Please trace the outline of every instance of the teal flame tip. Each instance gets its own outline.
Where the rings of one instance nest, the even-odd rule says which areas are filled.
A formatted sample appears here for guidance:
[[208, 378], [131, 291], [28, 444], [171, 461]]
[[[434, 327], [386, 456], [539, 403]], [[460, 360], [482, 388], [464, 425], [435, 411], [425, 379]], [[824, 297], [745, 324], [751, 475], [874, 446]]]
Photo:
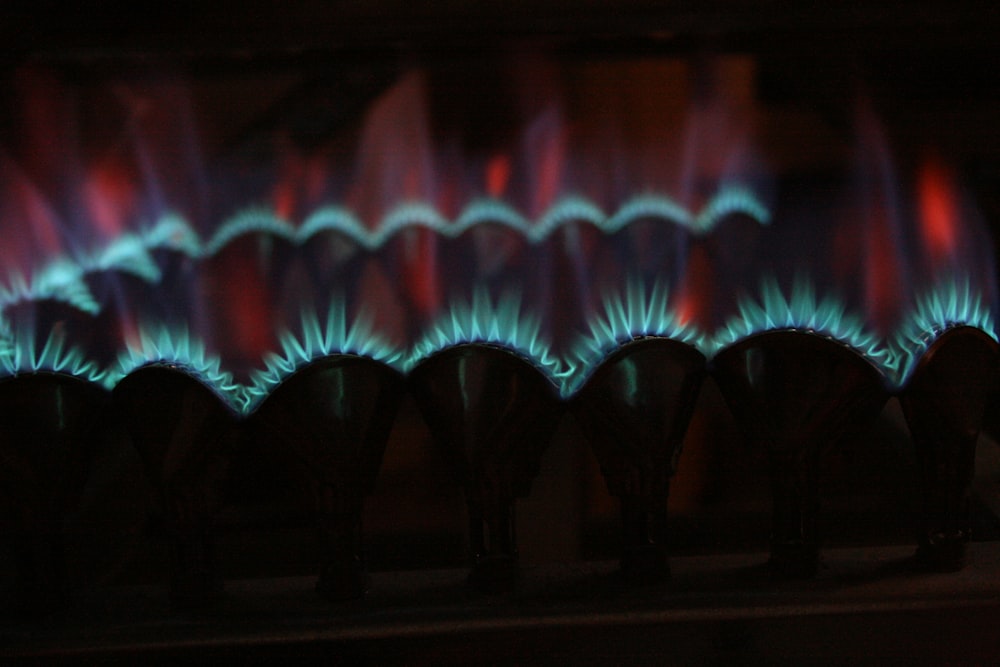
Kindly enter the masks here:
[[402, 366], [403, 353], [374, 332], [371, 322], [367, 314], [362, 312], [350, 322], [346, 312], [346, 307], [342, 299], [335, 299], [328, 309], [326, 319], [321, 321], [318, 315], [312, 310], [304, 311], [301, 317], [301, 337], [286, 331], [280, 338], [282, 354], [269, 354], [264, 358], [265, 369], [252, 371], [252, 383], [247, 389], [251, 409], [266, 397], [271, 390], [298, 370], [318, 358], [335, 355], [351, 355], [367, 357], [398, 369]]
[[603, 301], [604, 312], [589, 323], [589, 333], [578, 337], [571, 350], [570, 370], [563, 388], [563, 395], [568, 396], [576, 392], [604, 359], [622, 345], [637, 338], [648, 337], [666, 338], [688, 344], [704, 353], [708, 351], [709, 341], [697, 328], [681, 321], [676, 312], [669, 307], [669, 289], [665, 283], [657, 282], [648, 293], [643, 282], [633, 279], [628, 281], [625, 292], [606, 296]]
[[96, 364], [88, 360], [79, 348], [66, 346], [65, 336], [61, 330], [51, 330], [42, 348], [37, 349], [33, 332], [26, 332], [22, 335], [16, 335], [0, 344], [0, 372], [5, 376], [13, 376], [43, 372], [50, 372], [80, 378], [90, 382], [101, 383], [104, 376]]
[[491, 224], [505, 226], [521, 234], [529, 243], [541, 243], [563, 224], [588, 223], [608, 234], [617, 232], [638, 219], [658, 219], [684, 227], [697, 234], [706, 234], [728, 215], [742, 212], [764, 225], [770, 221], [770, 211], [752, 191], [740, 185], [726, 185], [695, 215], [669, 196], [649, 193], [636, 195], [622, 204], [614, 214], [608, 215], [595, 203], [581, 196], [564, 196], [534, 220], [529, 220], [508, 203], [492, 199], [479, 199], [469, 202], [458, 216], [450, 221], [427, 202], [401, 202], [370, 227], [344, 206], [328, 206], [314, 211], [299, 227], [261, 206], [247, 208], [226, 219], [207, 241], [200, 238], [189, 222], [175, 212], [164, 213], [151, 227], [115, 239], [108, 245], [82, 257], [60, 256], [50, 260], [31, 276], [11, 275], [0, 288], [0, 314], [14, 303], [48, 300], [61, 301], [89, 314], [100, 313], [101, 305], [90, 291], [85, 280], [88, 274], [113, 270], [131, 274], [155, 285], [162, 279], [161, 271], [150, 251], [163, 248], [180, 252], [194, 259], [210, 258], [239, 237], [250, 234], [273, 236], [301, 245], [320, 232], [333, 231], [346, 235], [367, 250], [377, 250], [398, 232], [414, 227], [421, 227], [453, 239], [476, 225]]
[[551, 352], [549, 344], [540, 333], [540, 319], [522, 312], [519, 295], [512, 293], [503, 294], [494, 305], [486, 289], [480, 288], [474, 292], [471, 302], [459, 301], [453, 302], [447, 312], [432, 324], [412, 348], [403, 366], [408, 371], [427, 358], [445, 349], [466, 343], [485, 343], [505, 348], [525, 358], [535, 366], [557, 386], [561, 387], [565, 373], [561, 360]]
[[940, 280], [916, 300], [915, 304], [890, 340], [890, 346], [897, 358], [897, 384], [901, 386], [906, 383], [923, 354], [944, 331], [955, 326], [966, 326], [978, 328], [994, 339], [998, 340], [993, 318], [979, 291], [971, 287], [968, 277]]
[[206, 352], [204, 343], [191, 335], [186, 328], [155, 325], [141, 327], [137, 340], [127, 344], [126, 349], [119, 353], [116, 363], [107, 372], [103, 380], [106, 387], [111, 389], [130, 373], [141, 367], [160, 364], [174, 366], [198, 380], [225, 400], [235, 412], [243, 412], [248, 401], [244, 387], [235, 382], [229, 372], [221, 370], [219, 358]]
[[730, 319], [713, 337], [711, 348], [713, 354], [740, 340], [756, 334], [774, 330], [792, 330], [813, 332], [836, 340], [855, 349], [885, 374], [890, 375], [894, 372], [896, 364], [895, 356], [883, 344], [880, 338], [866, 328], [862, 317], [846, 312], [846, 305], [836, 298], [829, 296], [817, 301], [814, 287], [806, 280], [800, 277], [794, 281], [790, 297], [786, 297], [775, 279], [767, 278], [762, 281], [760, 303], [746, 296], [739, 301], [739, 315]]

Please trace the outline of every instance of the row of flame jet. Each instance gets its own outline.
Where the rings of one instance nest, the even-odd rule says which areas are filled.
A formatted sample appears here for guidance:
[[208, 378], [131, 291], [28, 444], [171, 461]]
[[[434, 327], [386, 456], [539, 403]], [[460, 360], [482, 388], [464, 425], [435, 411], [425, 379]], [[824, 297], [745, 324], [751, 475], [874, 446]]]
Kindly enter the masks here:
[[708, 234], [722, 220], [733, 215], [744, 215], [765, 226], [770, 220], [770, 212], [754, 193], [742, 186], [736, 185], [721, 189], [696, 215], [672, 198], [657, 194], [638, 195], [624, 202], [612, 215], [596, 204], [579, 196], [561, 199], [535, 220], [529, 219], [503, 200], [483, 199], [472, 202], [451, 220], [429, 204], [418, 202], [398, 204], [373, 226], [366, 225], [350, 209], [336, 205], [320, 208], [296, 226], [267, 209], [250, 207], [225, 220], [209, 238], [203, 240], [185, 218], [166, 214], [142, 232], [124, 234], [98, 250], [49, 260], [30, 276], [10, 275], [5, 284], [0, 283], [0, 319], [4, 310], [19, 302], [47, 300], [63, 301], [87, 313], [97, 313], [101, 306], [83, 281], [88, 274], [117, 270], [156, 284], [162, 276], [151, 252], [162, 249], [178, 252], [196, 260], [213, 257], [238, 238], [251, 234], [266, 234], [300, 246], [323, 232], [340, 234], [368, 251], [376, 251], [405, 229], [426, 228], [452, 239], [479, 225], [499, 225], [516, 231], [531, 244], [541, 243], [563, 225], [587, 223], [610, 235], [639, 220], [654, 220], [674, 224], [696, 235]]
[[542, 336], [540, 319], [522, 310], [519, 298], [511, 293], [494, 301], [484, 289], [476, 291], [471, 301], [454, 303], [409, 350], [397, 348], [378, 335], [363, 312], [350, 319], [342, 302], [332, 303], [324, 319], [311, 312], [303, 313], [300, 334], [286, 332], [280, 337], [282, 352], [266, 355], [263, 369], [252, 372], [250, 384], [238, 383], [203, 343], [182, 328], [152, 326], [141, 329], [137, 340], [128, 344], [109, 369], [89, 361], [80, 349], [67, 345], [64, 336], [53, 330], [39, 349], [33, 335], [20, 336], [10, 332], [0, 338], [0, 372], [8, 376], [41, 372], [65, 373], [112, 388], [133, 370], [152, 363], [176, 366], [204, 382], [239, 412], [248, 413], [282, 381], [315, 360], [332, 355], [357, 355], [371, 358], [405, 373], [440, 351], [463, 343], [480, 343], [505, 348], [528, 361], [548, 377], [562, 397], [571, 397], [608, 356], [630, 341], [644, 337], [664, 337], [696, 348], [709, 359], [718, 351], [742, 339], [771, 330], [793, 330], [829, 338], [853, 349], [882, 372], [889, 389], [902, 387], [927, 347], [946, 330], [957, 325], [975, 327], [998, 339], [991, 313], [968, 280], [957, 279], [943, 283], [915, 303], [905, 323], [886, 341], [869, 331], [861, 318], [848, 312], [842, 302], [832, 297], [818, 298], [808, 280], [798, 280], [786, 294], [773, 279], [763, 281], [759, 299], [743, 298], [737, 315], [711, 336], [681, 321], [669, 305], [669, 289], [660, 283], [648, 290], [641, 281], [631, 281], [620, 296], [605, 299], [603, 313], [589, 324], [590, 332], [580, 335], [568, 355], [557, 355]]
[[676, 224], [697, 235], [705, 234], [730, 215], [744, 215], [764, 226], [770, 222], [770, 210], [746, 187], [724, 187], [695, 215], [670, 197], [649, 194], [632, 197], [609, 216], [598, 205], [578, 197], [563, 198], [536, 220], [529, 220], [508, 204], [494, 200], [476, 200], [451, 221], [425, 203], [402, 204], [393, 209], [374, 228], [365, 225], [345, 207], [322, 207], [296, 227], [267, 210], [250, 208], [230, 218], [209, 238], [203, 241], [185, 219], [167, 215], [141, 233], [126, 234], [96, 252], [77, 258], [64, 257], [50, 261], [30, 277], [12, 276], [0, 289], [0, 370], [8, 375], [42, 371], [67, 372], [111, 387], [131, 370], [149, 363], [175, 364], [197, 375], [240, 411], [248, 411], [283, 379], [316, 358], [336, 354], [366, 355], [405, 372], [436, 352], [458, 343], [479, 342], [505, 347], [531, 361], [567, 398], [578, 390], [601, 361], [631, 339], [646, 336], [666, 337], [698, 348], [707, 358], [738, 340], [769, 330], [801, 330], [828, 337], [851, 347], [882, 371], [889, 386], [902, 386], [926, 347], [945, 329], [958, 325], [977, 327], [996, 339], [992, 316], [981, 295], [965, 276], [949, 276], [913, 304], [904, 323], [886, 340], [868, 330], [863, 318], [853, 314], [835, 297], [818, 298], [808, 279], [798, 279], [786, 294], [773, 278], [762, 281], [758, 298], [741, 298], [737, 314], [711, 335], [688, 324], [671, 308], [668, 286], [631, 280], [618, 295], [605, 298], [603, 310], [565, 356], [554, 353], [542, 336], [540, 319], [524, 312], [514, 293], [492, 300], [486, 290], [477, 290], [470, 301], [453, 303], [408, 351], [392, 346], [375, 333], [364, 311], [350, 322], [343, 303], [332, 303], [324, 320], [312, 312], [303, 313], [300, 334], [281, 335], [282, 352], [264, 358], [265, 369], [253, 372], [250, 385], [239, 384], [203, 344], [182, 327], [146, 326], [110, 369], [100, 369], [54, 332], [38, 350], [35, 334], [19, 336], [2, 318], [5, 310], [20, 302], [57, 300], [94, 315], [102, 309], [83, 279], [89, 274], [104, 271], [126, 272], [154, 284], [162, 278], [152, 252], [159, 249], [174, 250], [195, 259], [210, 257], [246, 234], [267, 234], [300, 245], [321, 232], [341, 233], [366, 249], [376, 250], [405, 228], [424, 227], [453, 239], [476, 225], [499, 224], [516, 230], [530, 243], [540, 243], [563, 224], [588, 223], [610, 235], [637, 220], [650, 219]]

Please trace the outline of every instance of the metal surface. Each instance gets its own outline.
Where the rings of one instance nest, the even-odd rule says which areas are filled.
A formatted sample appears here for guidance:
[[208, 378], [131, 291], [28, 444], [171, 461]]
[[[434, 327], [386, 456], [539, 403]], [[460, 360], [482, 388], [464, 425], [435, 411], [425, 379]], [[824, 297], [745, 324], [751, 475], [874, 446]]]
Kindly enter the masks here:
[[322, 545], [322, 567], [316, 590], [329, 599], [350, 599], [362, 596], [367, 585], [362, 556], [361, 520], [364, 497], [371, 493], [384, 453], [388, 437], [405, 388], [402, 376], [387, 366], [371, 359], [349, 355], [334, 355], [315, 360], [276, 387], [251, 418], [247, 430], [265, 438], [267, 446], [290, 452], [300, 482], [309, 488], [318, 520]]
[[549, 443], [562, 411], [556, 388], [545, 375], [523, 358], [504, 348], [471, 342], [455, 346], [433, 355], [416, 366], [409, 377], [413, 394], [435, 439], [451, 460], [465, 488], [474, 561], [471, 584], [489, 590], [511, 588], [516, 576], [517, 551], [514, 518], [514, 499], [527, 496], [538, 471], [542, 454]]
[[975, 544], [971, 566], [959, 573], [928, 575], [910, 569], [909, 548], [843, 549], [827, 551], [824, 568], [816, 581], [775, 583], [761, 566], [764, 554], [676, 558], [672, 583], [668, 590], [623, 589], [614, 562], [527, 569], [518, 592], [470, 599], [463, 584], [464, 572], [454, 570], [374, 574], [371, 594], [365, 602], [331, 607], [315, 596], [308, 578], [232, 582], [223, 605], [212, 613], [168, 615], [164, 593], [138, 588], [91, 591], [59, 622], [40, 627], [10, 627], [0, 630], [0, 656], [39, 657], [69, 661], [111, 659], [134, 661], [196, 659], [359, 661], [363, 664], [467, 664], [471, 663], [562, 664], [711, 664], [781, 659], [877, 663], [890, 658], [952, 663], [996, 658], [1000, 643], [995, 627], [1000, 617], [1000, 549], [994, 544]]
[[82, 494], [95, 442], [94, 432], [106, 412], [108, 401], [107, 393], [99, 386], [71, 376], [42, 372], [7, 378], [0, 382], [0, 541], [0, 548], [11, 550], [19, 576], [13, 594], [15, 612], [31, 618], [62, 605], [70, 585], [65, 575], [63, 522]]
[[677, 40], [690, 49], [688, 38], [769, 49], [795, 38], [802, 44], [839, 46], [839, 50], [865, 48], [887, 49], [917, 41], [965, 48], [990, 45], [999, 18], [992, 4], [979, 1], [922, 3], [919, 8], [900, 0], [822, 5], [792, 0], [749, 2], [742, 0], [620, 0], [616, 2], [559, 0], [408, 2], [401, 0], [379, 0], [375, 2], [321, 2], [306, 0], [278, 4], [257, 0], [235, 7], [225, 2], [190, 2], [148, 6], [118, 0], [108, 3], [86, 3], [69, 8], [53, 2], [32, 3], [7, 12], [0, 34], [9, 55], [26, 52], [48, 56], [111, 57], [164, 54], [183, 55], [275, 53], [369, 47], [395, 48], [497, 45], [514, 37], [557, 40], [588, 35], [607, 42], [644, 36], [669, 45]]
[[183, 370], [167, 365], [152, 364], [133, 371], [116, 386], [113, 395], [116, 407], [144, 466], [147, 477], [158, 498], [173, 545], [174, 554], [171, 592], [173, 603], [179, 607], [197, 607], [208, 603], [221, 593], [222, 581], [216, 562], [212, 518], [218, 510], [233, 444], [233, 432], [237, 417], [216, 393]]
[[610, 492], [622, 501], [623, 539], [622, 569], [627, 575], [640, 580], [661, 579], [668, 573], [666, 523], [670, 479], [676, 471], [683, 441], [705, 373], [705, 357], [693, 347], [675, 341], [650, 337], [626, 343], [601, 365], [573, 400], [574, 413], [588, 435]]
[[753, 443], [767, 453], [774, 505], [772, 531], [772, 565], [777, 572], [791, 576], [811, 576], [816, 572], [820, 539], [816, 523], [819, 506], [819, 477], [824, 455], [848, 433], [873, 420], [888, 398], [882, 374], [858, 352], [837, 341], [807, 331], [771, 331], [748, 338], [724, 349], [713, 359], [713, 372], [735, 416]]
[[946, 570], [960, 568], [964, 563], [964, 549], [971, 536], [971, 500], [977, 444], [987, 404], [996, 389], [999, 368], [997, 343], [983, 331], [970, 327], [955, 327], [941, 334], [924, 354], [901, 396], [901, 403], [913, 437], [919, 473], [923, 519], [919, 536], [920, 554], [931, 568]]

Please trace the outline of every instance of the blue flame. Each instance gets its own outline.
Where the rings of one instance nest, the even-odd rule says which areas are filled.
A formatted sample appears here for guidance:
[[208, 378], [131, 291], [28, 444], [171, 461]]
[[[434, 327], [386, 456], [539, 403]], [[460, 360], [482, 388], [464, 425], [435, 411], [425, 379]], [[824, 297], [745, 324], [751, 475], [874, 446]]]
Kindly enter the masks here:
[[159, 218], [152, 228], [144, 231], [142, 235], [143, 241], [148, 249], [164, 248], [181, 252], [191, 258], [196, 258], [202, 254], [202, 242], [197, 234], [184, 218], [176, 214], [168, 214]]
[[128, 273], [154, 284], [162, 280], [161, 272], [149, 251], [159, 248], [176, 250], [196, 259], [214, 256], [238, 237], [254, 233], [276, 236], [300, 245], [321, 231], [335, 231], [346, 235], [368, 250], [377, 250], [394, 235], [410, 227], [423, 227], [453, 239], [477, 224], [500, 224], [519, 232], [531, 243], [542, 242], [562, 225], [582, 222], [591, 224], [608, 234], [615, 233], [637, 220], [647, 218], [659, 219], [686, 227], [699, 234], [708, 233], [722, 218], [734, 213], [746, 214], [761, 224], [768, 224], [771, 214], [752, 192], [740, 186], [727, 186], [715, 195], [696, 217], [670, 197], [652, 194], [638, 195], [625, 202], [614, 215], [608, 216], [594, 203], [582, 197], [571, 196], [558, 200], [533, 223], [508, 204], [497, 200], [483, 199], [472, 201], [454, 221], [449, 221], [429, 204], [417, 202], [402, 203], [384, 216], [374, 228], [369, 229], [349, 210], [336, 206], [321, 208], [308, 217], [299, 229], [270, 211], [259, 207], [248, 209], [228, 218], [207, 242], [201, 240], [190, 224], [177, 214], [163, 215], [151, 229], [121, 237], [79, 261], [64, 256], [54, 259], [29, 278], [19, 275], [10, 275], [6, 285], [0, 285], [0, 316], [8, 306], [21, 302], [52, 300], [66, 303], [86, 313], [97, 314], [102, 308], [84, 281], [89, 273], [113, 270]]
[[603, 211], [595, 204], [581, 197], [566, 197], [561, 199], [544, 213], [531, 228], [529, 239], [536, 242], [545, 239], [561, 226], [577, 222], [587, 222], [599, 228], [607, 218]]
[[694, 327], [681, 322], [675, 311], [669, 308], [669, 290], [665, 284], [656, 282], [647, 296], [645, 285], [640, 280], [629, 280], [625, 293], [604, 297], [604, 314], [589, 322], [589, 334], [580, 336], [574, 344], [571, 351], [570, 371], [563, 388], [564, 395], [569, 396], [576, 392], [609, 354], [622, 345], [637, 338], [648, 337], [666, 338], [688, 344], [707, 354], [710, 347], [708, 339]]
[[503, 201], [492, 199], [478, 199], [468, 205], [454, 223], [455, 231], [452, 233], [456, 236], [460, 235], [475, 225], [492, 223], [507, 227], [529, 238], [531, 234], [531, 223], [511, 206]]
[[370, 250], [377, 248], [381, 241], [377, 239], [365, 228], [363, 223], [348, 209], [338, 206], [327, 206], [319, 209], [313, 213], [304, 221], [297, 234], [297, 238], [300, 243], [323, 231], [334, 231], [346, 235], [362, 246]]
[[558, 386], [562, 386], [565, 373], [561, 360], [551, 352], [548, 342], [541, 336], [539, 319], [521, 312], [520, 298], [516, 295], [509, 293], [501, 297], [494, 306], [487, 291], [483, 289], [476, 289], [471, 303], [460, 301], [453, 302], [447, 312], [428, 328], [424, 335], [412, 348], [404, 364], [405, 370], [410, 370], [425, 359], [442, 350], [464, 343], [487, 343], [508, 349], [527, 359], [548, 377]]
[[294, 227], [287, 221], [278, 217], [268, 210], [260, 208], [252, 208], [241, 212], [228, 219], [220, 226], [212, 237], [204, 246], [201, 255], [206, 256], [215, 255], [236, 238], [250, 233], [264, 233], [294, 241], [296, 234]]
[[618, 231], [639, 219], [660, 219], [673, 222], [686, 227], [691, 227], [692, 217], [688, 210], [672, 199], [659, 195], [647, 194], [634, 197], [625, 202], [613, 216], [608, 219], [604, 226], [604, 232], [613, 233]]
[[954, 326], [967, 326], [980, 329], [994, 339], [998, 340], [992, 316], [979, 291], [971, 287], [968, 278], [961, 279], [957, 278], [940, 282], [917, 301], [891, 339], [890, 346], [896, 355], [898, 371], [897, 384], [901, 386], [906, 382], [924, 353], [942, 333]]
[[186, 328], [157, 325], [140, 329], [138, 341], [129, 344], [119, 354], [116, 362], [103, 378], [105, 386], [111, 389], [128, 374], [139, 368], [150, 365], [165, 365], [174, 366], [198, 380], [222, 397], [237, 412], [244, 411], [248, 401], [245, 389], [233, 380], [233, 375], [220, 369], [220, 361], [217, 356], [208, 354], [203, 343], [190, 335]]
[[49, 334], [41, 350], [37, 349], [33, 332], [26, 331], [4, 342], [0, 347], [0, 373], [5, 376], [13, 376], [43, 372], [50, 372], [72, 376], [96, 383], [100, 383], [103, 375], [97, 365], [85, 358], [84, 353], [78, 348], [65, 346], [65, 336], [62, 331], [54, 329]]
[[422, 226], [440, 233], [445, 232], [450, 225], [446, 219], [431, 205], [420, 202], [406, 202], [399, 205], [387, 214], [381, 221], [372, 237], [372, 243], [379, 247], [389, 238], [404, 229], [416, 226]]
[[[530, 243], [539, 243], [565, 224], [586, 222], [609, 234], [617, 232], [637, 220], [647, 218], [658, 219], [686, 227], [699, 234], [710, 232], [724, 217], [738, 213], [745, 214], [763, 225], [770, 224], [770, 211], [748, 188], [734, 185], [721, 189], [696, 216], [670, 197], [656, 194], [638, 195], [626, 201], [613, 216], [606, 215], [598, 205], [580, 196], [563, 197], [546, 210], [537, 220], [531, 221], [506, 202], [493, 199], [478, 199], [469, 203], [453, 221], [448, 220], [429, 204], [417, 202], [404, 203], [391, 210], [370, 230], [350, 210], [333, 206], [320, 209], [309, 217], [294, 236], [300, 244], [319, 231], [330, 230], [341, 232], [368, 249], [376, 249], [395, 234], [408, 227], [421, 226], [453, 239], [477, 224], [499, 224], [521, 233]], [[283, 222], [275, 231], [287, 237], [290, 233]], [[238, 228], [249, 230], [250, 226], [243, 222]], [[218, 233], [216, 237], [221, 242], [225, 239]], [[229, 221], [224, 227], [237, 224]], [[211, 252], [218, 251], [213, 243]]]
[[771, 220], [770, 211], [750, 189], [736, 185], [730, 185], [722, 188], [706, 205], [693, 220], [690, 227], [697, 233], [704, 234], [709, 232], [721, 221], [730, 215], [741, 214], [745, 215], [762, 225], [768, 225]]
[[136, 276], [150, 283], [157, 283], [161, 278], [161, 272], [155, 261], [148, 251], [148, 246], [144, 238], [129, 234], [116, 239], [109, 245], [81, 263], [82, 273], [91, 273], [99, 271], [118, 271]]
[[790, 299], [786, 298], [776, 280], [769, 278], [762, 281], [761, 290], [761, 304], [746, 296], [739, 300], [740, 315], [733, 318], [715, 334], [712, 345], [714, 353], [731, 344], [758, 333], [775, 330], [794, 330], [818, 333], [852, 347], [885, 373], [891, 373], [895, 367], [895, 358], [878, 337], [866, 328], [863, 319], [846, 311], [846, 305], [831, 296], [817, 301], [813, 287], [807, 280], [800, 278], [794, 282]]
[[449, 220], [430, 204], [422, 202], [402, 202], [370, 227], [344, 206], [324, 206], [307, 217], [297, 230], [290, 222], [259, 206], [244, 210], [225, 220], [208, 242], [203, 242], [184, 219], [174, 214], [162, 217], [155, 226], [140, 237], [147, 249], [166, 247], [180, 251], [192, 257], [208, 257], [218, 253], [236, 238], [253, 233], [270, 234], [300, 245], [322, 231], [334, 231], [345, 235], [369, 250], [378, 249], [397, 233], [412, 227], [422, 227], [451, 238], [459, 236], [472, 227], [481, 224], [498, 224], [519, 232], [531, 243], [542, 242], [561, 226], [572, 223], [588, 223], [609, 234], [615, 233], [638, 219], [658, 219], [685, 227], [698, 234], [708, 233], [727, 215], [743, 213], [765, 226], [770, 220], [770, 211], [748, 188], [735, 185], [722, 188], [696, 216], [670, 197], [656, 194], [642, 194], [625, 201], [613, 215], [607, 215], [597, 204], [579, 196], [566, 196], [554, 203], [533, 222], [506, 202], [493, 199], [472, 200], [454, 220]]
[[370, 320], [364, 313], [359, 314], [349, 325], [344, 302], [338, 299], [333, 302], [329, 308], [325, 321], [321, 321], [314, 311], [304, 311], [301, 317], [302, 338], [286, 331], [280, 338], [282, 354], [269, 354], [264, 360], [266, 369], [252, 371], [252, 384], [247, 390], [250, 401], [249, 410], [266, 397], [271, 390], [298, 370], [317, 359], [334, 355], [353, 355], [367, 357], [400, 369], [404, 354], [373, 332]]
[[85, 270], [76, 262], [64, 256], [51, 261], [31, 276], [30, 280], [19, 274], [9, 276], [7, 285], [0, 287], [0, 312], [15, 303], [51, 300], [68, 304], [86, 313], [93, 314], [100, 312], [101, 306], [84, 281]]
[[114, 240], [107, 246], [94, 252], [78, 261], [66, 256], [55, 257], [29, 278], [19, 274], [9, 275], [7, 285], [0, 285], [0, 316], [6, 308], [17, 303], [49, 300], [65, 303], [83, 312], [94, 315], [101, 311], [102, 306], [93, 295], [86, 282], [86, 276], [99, 272], [116, 271], [133, 275], [150, 283], [158, 283], [162, 277], [160, 269], [149, 252], [150, 244], [146, 238], [128, 234]]

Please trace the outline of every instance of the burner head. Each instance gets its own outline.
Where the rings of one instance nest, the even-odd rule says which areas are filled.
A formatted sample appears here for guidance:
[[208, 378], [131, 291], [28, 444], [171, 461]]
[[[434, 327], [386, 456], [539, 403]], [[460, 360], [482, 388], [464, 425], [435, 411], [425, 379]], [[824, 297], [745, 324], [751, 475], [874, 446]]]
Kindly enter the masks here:
[[860, 425], [876, 416], [888, 397], [884, 374], [856, 350], [838, 341], [809, 331], [781, 330], [756, 334], [722, 349], [713, 360], [713, 372], [726, 399], [741, 426], [756, 446], [764, 448], [768, 456], [774, 505], [771, 566], [778, 575], [796, 577], [814, 575], [818, 566], [819, 537], [816, 527], [818, 504], [818, 476], [823, 452]]
[[988, 401], [996, 387], [1000, 362], [998, 358], [998, 345], [994, 339], [977, 327], [955, 326], [941, 333], [922, 355], [909, 379], [899, 394], [910, 428], [924, 437], [960, 437], [974, 440], [979, 434]]
[[251, 417], [251, 421], [265, 430], [275, 445], [289, 448], [318, 483], [331, 486], [345, 509], [372, 490], [396, 413], [405, 391], [405, 383], [401, 374], [383, 363], [361, 356], [345, 354], [321, 357], [301, 368], [272, 390]]
[[104, 422], [108, 401], [107, 392], [97, 384], [65, 374], [41, 371], [0, 379], [0, 456], [3, 460], [3, 471], [0, 475], [0, 493], [5, 501], [0, 508], [0, 526], [14, 553], [19, 569], [15, 593], [17, 613], [32, 616], [46, 613], [63, 602], [67, 593], [63, 557], [63, 520], [78, 501], [86, 481], [97, 430]]
[[[457, 469], [465, 488], [473, 534], [472, 541], [476, 566], [470, 578], [473, 585], [486, 589], [510, 587], [516, 575], [516, 550], [513, 531], [513, 503], [516, 498], [527, 496], [540, 467], [540, 460], [563, 411], [557, 388], [551, 380], [529, 361], [506, 348], [482, 343], [466, 343], [447, 348], [419, 362], [410, 373], [410, 389], [433, 435]], [[485, 522], [489, 535], [482, 533]]]
[[178, 608], [200, 607], [213, 603], [222, 592], [222, 580], [215, 563], [212, 519], [220, 504], [232, 449], [237, 416], [228, 402], [181, 366], [155, 363], [134, 369], [118, 382], [113, 391], [115, 405], [141, 458], [149, 481], [163, 508], [176, 549], [171, 587], [171, 603]]
[[670, 479], [676, 470], [683, 440], [705, 372], [705, 357], [694, 347], [668, 338], [644, 337], [625, 343], [601, 363], [572, 401], [575, 417], [588, 433], [610, 493], [621, 499], [624, 524], [622, 570], [628, 579], [643, 581], [663, 581], [668, 575], [665, 521]]
[[964, 565], [965, 545], [971, 537], [971, 487], [974, 475], [975, 450], [988, 400], [996, 389], [1000, 362], [996, 340], [977, 327], [957, 326], [945, 330], [927, 348], [900, 394], [900, 401], [914, 441], [922, 499], [923, 523], [918, 538], [918, 560], [932, 570], [958, 570]]
[[269, 446], [279, 447], [293, 454], [301, 480], [313, 488], [323, 547], [323, 563], [316, 590], [327, 599], [342, 600], [361, 597], [367, 591], [367, 579], [362, 556], [361, 518], [364, 497], [372, 491], [396, 414], [405, 390], [405, 383], [401, 374], [384, 364], [367, 357], [344, 354], [320, 357], [299, 369], [271, 391], [250, 419], [251, 428], [265, 433]]
[[875, 416], [888, 397], [884, 374], [856, 350], [834, 339], [807, 331], [786, 330], [761, 333], [742, 340], [723, 349], [712, 360], [713, 373], [736, 417], [755, 441], [779, 449], [794, 447], [810, 442], [833, 443], [856, 425], [861, 418]]

